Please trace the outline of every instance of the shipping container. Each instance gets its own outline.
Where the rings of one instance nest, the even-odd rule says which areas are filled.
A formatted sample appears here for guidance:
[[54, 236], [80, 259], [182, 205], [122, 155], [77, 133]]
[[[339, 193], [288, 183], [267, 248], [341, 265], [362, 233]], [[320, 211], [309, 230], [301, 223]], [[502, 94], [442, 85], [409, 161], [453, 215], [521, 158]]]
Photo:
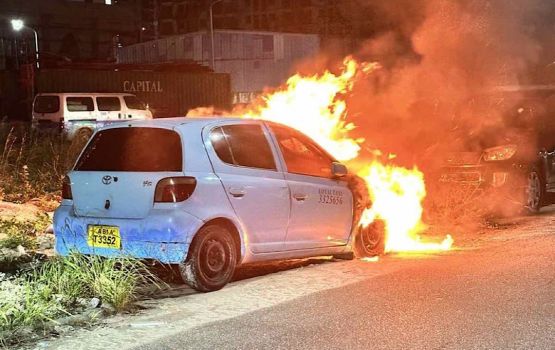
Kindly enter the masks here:
[[167, 72], [126, 70], [119, 71], [109, 70], [97, 70], [53, 69], [51, 70], [41, 70], [37, 77], [37, 92], [43, 93], [50, 92], [123, 92], [135, 94], [142, 100], [148, 104], [155, 117], [159, 118], [163, 117], [184, 116], [191, 108], [213, 106], [219, 109], [230, 109], [232, 100], [230, 78], [229, 74], [213, 73]]

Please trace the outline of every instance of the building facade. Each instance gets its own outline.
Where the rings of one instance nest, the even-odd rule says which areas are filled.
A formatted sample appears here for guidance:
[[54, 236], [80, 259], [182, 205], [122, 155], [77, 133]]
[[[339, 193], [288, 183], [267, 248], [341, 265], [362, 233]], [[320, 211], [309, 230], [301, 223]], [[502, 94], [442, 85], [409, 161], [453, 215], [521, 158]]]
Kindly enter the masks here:
[[148, 39], [205, 30], [209, 27], [209, 5], [213, 3], [214, 27], [220, 29], [287, 32], [317, 34], [323, 37], [330, 35], [342, 36], [357, 30], [354, 19], [360, 12], [360, 5], [353, 0], [336, 1], [332, 0], [223, 0], [216, 3], [212, 0], [143, 0], [144, 18], [143, 26], [148, 29]]
[[[320, 41], [318, 36], [313, 34], [306, 34], [227, 30], [216, 30], [214, 34], [214, 71], [218, 73], [228, 73], [231, 77], [231, 88], [234, 95], [233, 103], [247, 103], [257, 94], [261, 92], [266, 88], [281, 85], [295, 70], [296, 64], [302, 60], [317, 54], [320, 48]], [[125, 47], [118, 49], [118, 63], [157, 63], [187, 61], [193, 61], [207, 66], [211, 66], [211, 44], [209, 32], [204, 31], [167, 37]]]

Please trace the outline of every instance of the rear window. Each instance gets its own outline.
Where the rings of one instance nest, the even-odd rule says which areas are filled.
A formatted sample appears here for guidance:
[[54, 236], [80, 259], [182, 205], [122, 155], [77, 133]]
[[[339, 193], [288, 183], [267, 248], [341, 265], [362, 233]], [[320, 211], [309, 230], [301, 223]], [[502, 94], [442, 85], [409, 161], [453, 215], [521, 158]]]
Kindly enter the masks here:
[[135, 96], [124, 96], [124, 100], [126, 105], [129, 109], [142, 110], [147, 110], [146, 105]]
[[117, 97], [97, 97], [96, 100], [97, 100], [98, 110], [101, 111], [119, 111], [121, 110], [121, 106], [120, 99]]
[[34, 112], [39, 113], [55, 113], [59, 111], [60, 101], [58, 96], [37, 96], [35, 100], [34, 107]]
[[164, 172], [171, 171], [178, 172], [182, 171], [182, 149], [180, 137], [175, 131], [158, 128], [128, 127], [103, 130], [97, 133], [88, 145], [80, 158], [74, 170], [81, 171], [110, 171], [133, 172]]
[[94, 111], [94, 105], [92, 97], [68, 97], [66, 98], [67, 110], [73, 112], [90, 111]]

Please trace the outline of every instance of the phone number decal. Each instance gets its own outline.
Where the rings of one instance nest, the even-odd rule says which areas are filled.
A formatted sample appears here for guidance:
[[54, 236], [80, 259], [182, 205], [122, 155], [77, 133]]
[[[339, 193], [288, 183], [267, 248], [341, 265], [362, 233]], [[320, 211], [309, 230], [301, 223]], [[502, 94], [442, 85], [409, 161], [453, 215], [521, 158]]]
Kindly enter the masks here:
[[319, 189], [319, 203], [321, 204], [332, 205], [342, 205], [343, 203], [343, 193], [342, 191], [326, 189]]

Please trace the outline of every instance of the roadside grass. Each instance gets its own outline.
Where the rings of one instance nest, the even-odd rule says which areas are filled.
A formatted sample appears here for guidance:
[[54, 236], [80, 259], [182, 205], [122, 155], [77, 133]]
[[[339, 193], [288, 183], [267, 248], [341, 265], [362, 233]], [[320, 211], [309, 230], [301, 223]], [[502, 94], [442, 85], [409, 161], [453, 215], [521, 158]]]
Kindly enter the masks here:
[[142, 297], [142, 288], [147, 285], [162, 288], [163, 282], [150, 272], [145, 264], [135, 259], [127, 258], [108, 259], [96, 256], [88, 256], [73, 254], [66, 257], [57, 257], [16, 277], [10, 277], [0, 274], [0, 344], [6, 345], [18, 342], [22, 336], [36, 332], [49, 332], [57, 323], [55, 319], [81, 312], [87, 307], [87, 302], [93, 298], [98, 298], [103, 306], [118, 312], [131, 308], [134, 302]]
[[35, 198], [57, 195], [61, 187], [62, 180], [81, 150], [74, 146], [60, 133], [35, 133], [28, 124], [18, 124], [0, 123], [0, 200], [18, 203], [23, 203]]
[[0, 248], [16, 249], [19, 245], [27, 249], [35, 249], [37, 246], [37, 234], [44, 233], [50, 222], [48, 215], [44, 214], [33, 220], [22, 221], [14, 219], [14, 218], [7, 220], [0, 219], [0, 236], [5, 237], [0, 240]]

